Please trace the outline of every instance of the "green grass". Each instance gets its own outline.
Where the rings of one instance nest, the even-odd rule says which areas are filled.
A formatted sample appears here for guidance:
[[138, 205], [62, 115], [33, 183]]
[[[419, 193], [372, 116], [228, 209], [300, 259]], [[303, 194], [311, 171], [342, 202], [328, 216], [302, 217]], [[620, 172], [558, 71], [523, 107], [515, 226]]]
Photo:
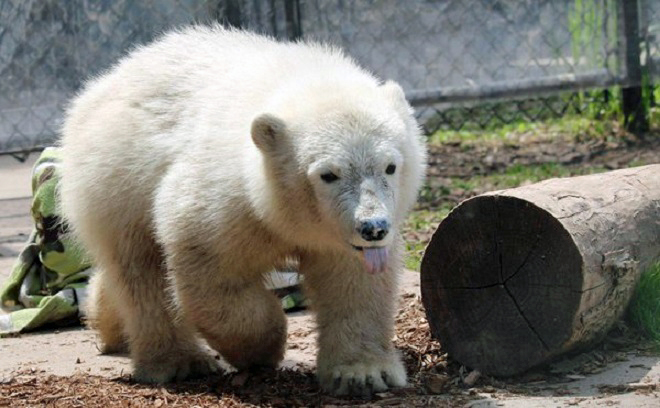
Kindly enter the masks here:
[[629, 320], [639, 329], [660, 346], [660, 262], [653, 266], [642, 275], [634, 293], [628, 312]]
[[451, 184], [455, 187], [470, 190], [481, 188], [485, 188], [488, 190], [493, 190], [518, 187], [520, 185], [533, 183], [552, 178], [573, 176], [598, 173], [606, 171], [605, 167], [600, 166], [580, 167], [581, 168], [570, 167], [556, 163], [545, 163], [533, 165], [523, 165], [517, 164], [507, 168], [504, 172], [492, 174], [484, 176], [475, 176], [469, 179], [454, 179]]
[[451, 130], [440, 130], [432, 134], [428, 140], [430, 144], [453, 143], [477, 143], [481, 144], [494, 142], [517, 143], [522, 136], [534, 138], [554, 139], [562, 137], [572, 140], [599, 140], [611, 138], [615, 133], [616, 122], [611, 120], [595, 119], [583, 116], [571, 115], [560, 118], [550, 119], [539, 122], [532, 122], [523, 120], [483, 130], [476, 130], [472, 129], [455, 131]]
[[[437, 186], [433, 189], [426, 184], [423, 188], [420, 197], [420, 202], [431, 202], [443, 199], [455, 190], [479, 194], [490, 191], [512, 188], [533, 183], [552, 178], [576, 176], [599, 173], [608, 170], [603, 166], [591, 166], [583, 167], [567, 166], [556, 163], [542, 163], [544, 164], [525, 165], [517, 164], [510, 167], [503, 172], [486, 175], [478, 175], [468, 178], [450, 178], [449, 185]], [[640, 161], [638, 165], [646, 164]]]
[[[654, 107], [650, 109], [649, 114], [649, 121], [651, 125], [652, 128], [659, 125], [660, 123], [660, 107]], [[656, 100], [660, 101], [660, 95]]]
[[422, 257], [425, 249], [432, 235], [441, 221], [451, 212], [452, 205], [448, 203], [440, 208], [432, 211], [424, 210], [413, 211], [409, 216], [404, 225], [403, 232], [405, 243], [406, 252], [405, 261], [405, 267], [410, 270], [419, 271]]

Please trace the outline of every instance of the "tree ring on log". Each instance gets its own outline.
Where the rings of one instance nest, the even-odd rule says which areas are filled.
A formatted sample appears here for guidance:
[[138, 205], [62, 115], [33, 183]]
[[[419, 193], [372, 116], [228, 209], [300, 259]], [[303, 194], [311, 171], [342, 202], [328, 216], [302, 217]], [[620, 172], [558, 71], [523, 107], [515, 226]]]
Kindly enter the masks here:
[[488, 374], [507, 376], [518, 374], [551, 357], [573, 334], [573, 323], [581, 301], [583, 282], [583, 260], [573, 239], [561, 223], [545, 210], [524, 199], [507, 196], [492, 195], [475, 197], [460, 204], [439, 226], [426, 250], [421, 267], [421, 281], [422, 297], [432, 333], [440, 341], [443, 348], [458, 362]]

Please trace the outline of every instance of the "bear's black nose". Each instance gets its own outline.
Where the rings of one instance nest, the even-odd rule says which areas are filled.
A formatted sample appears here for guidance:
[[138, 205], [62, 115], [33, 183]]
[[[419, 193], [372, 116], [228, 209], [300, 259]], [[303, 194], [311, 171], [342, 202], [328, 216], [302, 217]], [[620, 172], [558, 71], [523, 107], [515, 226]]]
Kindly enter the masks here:
[[369, 241], [379, 241], [383, 239], [389, 232], [390, 224], [387, 219], [383, 218], [376, 218], [363, 221], [360, 224], [358, 230], [364, 240]]

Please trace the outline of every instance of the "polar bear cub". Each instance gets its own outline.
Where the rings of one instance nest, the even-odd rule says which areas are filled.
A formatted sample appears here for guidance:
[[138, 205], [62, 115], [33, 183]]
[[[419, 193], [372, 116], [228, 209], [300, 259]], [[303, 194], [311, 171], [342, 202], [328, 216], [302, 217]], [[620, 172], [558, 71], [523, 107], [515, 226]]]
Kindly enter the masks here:
[[286, 320], [277, 298], [263, 286], [264, 275], [286, 259], [297, 258], [316, 316], [319, 331], [318, 376], [323, 389], [339, 395], [377, 391], [406, 384], [405, 368], [392, 344], [397, 278], [402, 268], [402, 240], [398, 229], [416, 199], [425, 169], [425, 147], [401, 87], [392, 82], [382, 83], [336, 49], [311, 43], [282, 43], [257, 35], [214, 27], [196, 27], [169, 34], [149, 46], [136, 49], [105, 74], [89, 82], [68, 109], [61, 141], [63, 156], [60, 198], [64, 216], [100, 270], [92, 280], [91, 323], [98, 331], [106, 353], [129, 348], [137, 381], [164, 382], [215, 371], [215, 362], [199, 348], [198, 335], [235, 367], [277, 366], [285, 351]]

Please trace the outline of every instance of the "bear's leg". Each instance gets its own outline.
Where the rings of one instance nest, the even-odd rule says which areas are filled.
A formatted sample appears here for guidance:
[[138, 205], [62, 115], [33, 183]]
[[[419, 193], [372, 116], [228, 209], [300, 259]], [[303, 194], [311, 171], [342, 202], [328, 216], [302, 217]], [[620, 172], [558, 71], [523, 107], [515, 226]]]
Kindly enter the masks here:
[[[275, 367], [283, 359], [286, 339], [286, 319], [279, 299], [264, 287], [260, 273], [247, 273], [248, 265], [233, 265], [233, 270], [221, 263], [219, 258], [200, 249], [194, 250], [190, 249], [183, 251], [177, 251], [167, 259], [176, 289], [176, 298], [186, 320], [191, 321], [211, 346], [221, 354], [229, 364], [240, 370], [255, 366]], [[236, 270], [244, 272], [239, 275]]]
[[302, 255], [300, 267], [312, 306], [316, 312], [319, 332], [319, 352], [317, 358], [317, 372], [323, 390], [339, 395], [355, 394], [367, 396], [374, 392], [379, 392], [391, 387], [406, 386], [406, 373], [400, 357], [392, 344], [395, 304], [397, 293], [397, 272], [401, 267], [398, 251], [392, 248], [390, 264], [386, 271], [378, 274], [369, 274], [356, 254], [333, 254], [307, 253]]
[[90, 327], [98, 331], [100, 337], [101, 343], [100, 351], [104, 354], [108, 354], [124, 352], [128, 350], [126, 340], [124, 333], [124, 325], [119, 311], [116, 305], [112, 290], [108, 288], [108, 280], [106, 274], [98, 267], [90, 281], [89, 288], [89, 297], [86, 302], [85, 309], [86, 318]]
[[217, 365], [214, 359], [202, 350], [192, 330], [182, 321], [174, 318], [167, 292], [165, 274], [159, 249], [150, 236], [147, 229], [129, 226], [113, 240], [111, 244], [97, 248], [97, 259], [103, 271], [105, 282], [112, 290], [117, 308], [123, 319], [134, 370], [133, 376], [138, 382], [159, 383], [186, 378], [192, 376], [205, 375], [216, 370]]

